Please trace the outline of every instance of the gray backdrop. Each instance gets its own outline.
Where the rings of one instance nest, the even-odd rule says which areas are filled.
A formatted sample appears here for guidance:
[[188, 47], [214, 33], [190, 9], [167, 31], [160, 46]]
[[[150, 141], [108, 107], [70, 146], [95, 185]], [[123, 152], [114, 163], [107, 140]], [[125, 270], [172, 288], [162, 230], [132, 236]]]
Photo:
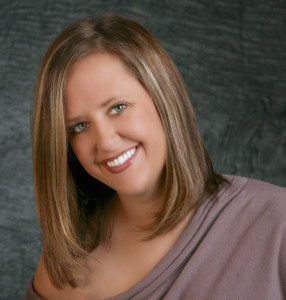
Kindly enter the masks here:
[[10, 1], [0, 0], [0, 143], [0, 198], [0, 235], [1, 239], [0, 250], [0, 299], [22, 299], [27, 281], [35, 270], [40, 253], [40, 235], [36, 219], [32, 185], [29, 111], [37, 69], [47, 47], [62, 29], [79, 18], [112, 12], [136, 19], [148, 28], [159, 38], [178, 66], [184, 78], [196, 110], [201, 132], [216, 169], [220, 172], [248, 176], [286, 186], [286, 83], [286, 4], [285, 0], [178, 0], [174, 1], [146, 0], [139, 1], [129, 0], [112, 0], [106, 1], [72, 0], [42, 1], [38, 0]]

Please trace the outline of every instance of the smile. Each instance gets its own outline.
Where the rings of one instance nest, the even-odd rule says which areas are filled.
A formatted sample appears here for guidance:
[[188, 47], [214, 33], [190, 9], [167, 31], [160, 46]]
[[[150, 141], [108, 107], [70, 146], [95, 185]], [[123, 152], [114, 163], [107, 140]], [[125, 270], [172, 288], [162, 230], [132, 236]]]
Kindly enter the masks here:
[[106, 164], [110, 167], [114, 167], [123, 165], [123, 164], [135, 154], [136, 148], [136, 147], [133, 148], [127, 151], [115, 159], [111, 161], [106, 162]]
[[118, 173], [124, 170], [129, 167], [132, 163], [138, 151], [137, 150], [139, 149], [139, 145], [136, 146], [124, 152], [117, 157], [112, 159], [112, 160], [105, 161], [103, 165], [110, 171], [114, 173]]

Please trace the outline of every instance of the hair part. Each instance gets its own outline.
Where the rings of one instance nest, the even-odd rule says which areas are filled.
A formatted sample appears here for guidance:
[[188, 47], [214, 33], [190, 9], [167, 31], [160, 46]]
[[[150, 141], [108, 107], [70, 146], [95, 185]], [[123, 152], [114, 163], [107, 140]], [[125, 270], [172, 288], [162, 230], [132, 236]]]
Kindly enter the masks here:
[[78, 283], [77, 273], [82, 267], [88, 254], [110, 235], [112, 220], [112, 206], [109, 201], [114, 191], [86, 173], [69, 147], [64, 118], [64, 106], [65, 86], [70, 70], [77, 61], [93, 53], [107, 52], [118, 56], [132, 74], [136, 77], [152, 98], [162, 122], [167, 137], [167, 157], [165, 169], [165, 182], [163, 191], [164, 207], [156, 216], [155, 222], [146, 228], [149, 240], [172, 229], [204, 201], [207, 195], [214, 194], [224, 179], [214, 172], [212, 165], [199, 134], [194, 111], [182, 79], [174, 63], [154, 36], [134, 21], [113, 15], [105, 15], [97, 19], [85, 19], [77, 22], [66, 29], [53, 41], [41, 64], [36, 84], [32, 123], [34, 186], [38, 217], [42, 233], [43, 259], [52, 283], [59, 288], [68, 283], [75, 287]]

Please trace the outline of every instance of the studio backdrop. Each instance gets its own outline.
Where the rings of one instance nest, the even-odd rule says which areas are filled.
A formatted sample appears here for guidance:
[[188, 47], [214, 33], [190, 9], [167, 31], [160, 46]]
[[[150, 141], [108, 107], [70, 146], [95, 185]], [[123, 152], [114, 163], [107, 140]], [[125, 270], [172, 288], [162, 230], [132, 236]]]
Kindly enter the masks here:
[[286, 185], [286, 0], [171, 0], [167, 1], [157, 0], [52, 0], [48, 1], [30, 0], [23, 1], [13, 0], [0, 0], [0, 169], [0, 299], [18, 300], [23, 298], [28, 279], [34, 274], [41, 251], [40, 234], [37, 222], [33, 196], [30, 124], [30, 108], [38, 68], [41, 60], [50, 43], [66, 26], [81, 18], [97, 16], [104, 13], [116, 13], [136, 20], [156, 35], [177, 65], [184, 79], [197, 114], [200, 130], [208, 151], [218, 172], [246, 176], [270, 182], [282, 186]]

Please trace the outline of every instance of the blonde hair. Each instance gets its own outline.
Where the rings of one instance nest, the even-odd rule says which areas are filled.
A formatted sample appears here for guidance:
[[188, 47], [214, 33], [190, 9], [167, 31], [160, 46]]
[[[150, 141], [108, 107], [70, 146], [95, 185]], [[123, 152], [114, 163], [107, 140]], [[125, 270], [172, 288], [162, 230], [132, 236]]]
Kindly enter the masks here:
[[32, 122], [33, 150], [34, 185], [38, 216], [42, 234], [43, 259], [52, 283], [59, 288], [68, 283], [75, 287], [79, 281], [76, 275], [88, 253], [98, 246], [110, 234], [110, 212], [112, 208], [109, 201], [113, 191], [87, 174], [80, 165], [69, 146], [64, 119], [64, 98], [65, 86], [69, 72], [76, 61], [93, 53], [106, 52], [117, 55], [148, 92], [154, 102], [166, 133], [167, 143], [167, 157], [165, 169], [165, 180], [163, 192], [165, 204], [160, 212], [156, 216], [155, 222], [148, 227], [148, 238], [153, 238], [172, 229], [194, 209], [200, 205], [208, 194], [214, 194], [224, 179], [213, 171], [212, 165], [199, 134], [194, 112], [182, 79], [174, 63], [155, 38], [145, 29], [134, 21], [113, 15], [105, 15], [97, 19], [84, 19], [70, 26], [59, 35], [51, 45], [42, 62], [37, 79]]

